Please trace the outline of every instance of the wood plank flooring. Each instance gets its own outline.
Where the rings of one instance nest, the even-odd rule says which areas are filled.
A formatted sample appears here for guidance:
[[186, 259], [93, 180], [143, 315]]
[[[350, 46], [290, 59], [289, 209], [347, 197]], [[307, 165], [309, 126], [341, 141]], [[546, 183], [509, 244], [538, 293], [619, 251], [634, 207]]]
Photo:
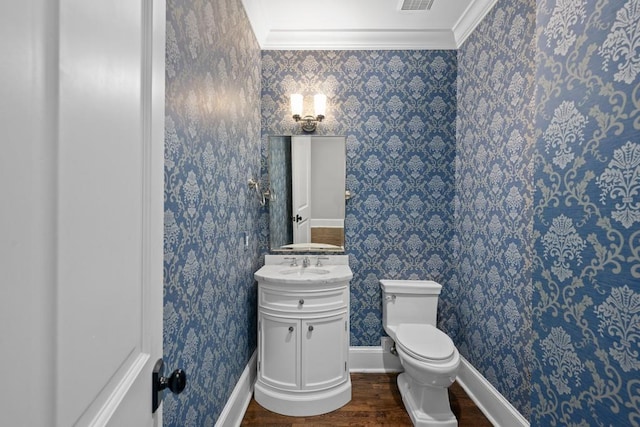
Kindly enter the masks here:
[[[350, 403], [335, 411], [322, 415], [310, 417], [288, 417], [273, 413], [261, 407], [256, 401], [252, 399], [242, 422], [241, 426], [260, 426], [283, 427], [318, 426], [412, 426], [411, 420], [405, 410], [396, 381], [397, 374], [372, 374], [352, 373], [352, 399]], [[458, 420], [459, 427], [492, 427], [491, 423], [467, 395], [459, 384], [455, 383], [448, 389], [452, 409]]]

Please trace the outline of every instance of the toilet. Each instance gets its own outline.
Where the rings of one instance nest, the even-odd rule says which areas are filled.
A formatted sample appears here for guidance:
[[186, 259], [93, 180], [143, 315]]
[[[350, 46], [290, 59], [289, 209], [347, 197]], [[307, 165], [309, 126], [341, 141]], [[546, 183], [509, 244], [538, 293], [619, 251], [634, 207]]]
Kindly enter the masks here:
[[380, 280], [383, 302], [383, 326], [385, 331], [393, 340], [404, 371], [398, 377], [397, 381], [405, 407], [415, 427], [457, 427], [458, 424], [449, 404], [448, 387], [455, 381], [460, 363], [460, 356], [451, 339], [443, 332], [436, 328], [438, 299], [442, 286], [434, 281], [408, 280]]

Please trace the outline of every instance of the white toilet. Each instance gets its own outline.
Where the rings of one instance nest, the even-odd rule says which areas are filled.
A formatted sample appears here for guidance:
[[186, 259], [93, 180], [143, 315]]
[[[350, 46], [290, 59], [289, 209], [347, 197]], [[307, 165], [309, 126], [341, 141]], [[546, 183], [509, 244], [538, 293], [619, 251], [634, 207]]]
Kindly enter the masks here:
[[424, 427], [457, 427], [457, 420], [451, 410], [448, 395], [448, 387], [455, 381], [460, 361], [460, 356], [451, 339], [443, 332], [436, 328], [438, 299], [442, 286], [434, 281], [404, 280], [381, 280], [383, 303], [383, 326], [385, 331], [395, 342], [395, 347], [404, 370], [398, 377], [397, 381], [405, 406], [415, 426]]

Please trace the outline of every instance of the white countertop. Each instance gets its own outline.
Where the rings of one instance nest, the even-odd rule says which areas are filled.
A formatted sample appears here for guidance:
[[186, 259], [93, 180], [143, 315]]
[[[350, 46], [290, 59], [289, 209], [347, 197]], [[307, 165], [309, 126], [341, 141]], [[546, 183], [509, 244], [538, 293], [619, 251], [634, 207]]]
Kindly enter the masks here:
[[[291, 266], [292, 262], [291, 256], [271, 255], [265, 255], [265, 265], [253, 274], [260, 283], [321, 285], [349, 281], [353, 276], [352, 272], [348, 264], [348, 255], [320, 256], [321, 265], [317, 266], [317, 255], [299, 255], [295, 257], [297, 261], [298, 266]], [[310, 266], [306, 267], [302, 266], [304, 258], [309, 258], [310, 262]]]

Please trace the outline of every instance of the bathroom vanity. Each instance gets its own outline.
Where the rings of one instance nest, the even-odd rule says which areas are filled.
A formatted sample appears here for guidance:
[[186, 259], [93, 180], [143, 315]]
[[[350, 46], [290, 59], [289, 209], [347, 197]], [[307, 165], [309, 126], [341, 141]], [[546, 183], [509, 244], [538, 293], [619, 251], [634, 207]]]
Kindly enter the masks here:
[[265, 255], [265, 265], [254, 274], [258, 284], [258, 369], [255, 387], [255, 399], [260, 405], [274, 412], [291, 416], [310, 416], [330, 412], [351, 401], [351, 386], [348, 357], [349, 345], [349, 282], [352, 277], [347, 255], [320, 256], [320, 264], [316, 255], [297, 255], [293, 263], [293, 256]]

